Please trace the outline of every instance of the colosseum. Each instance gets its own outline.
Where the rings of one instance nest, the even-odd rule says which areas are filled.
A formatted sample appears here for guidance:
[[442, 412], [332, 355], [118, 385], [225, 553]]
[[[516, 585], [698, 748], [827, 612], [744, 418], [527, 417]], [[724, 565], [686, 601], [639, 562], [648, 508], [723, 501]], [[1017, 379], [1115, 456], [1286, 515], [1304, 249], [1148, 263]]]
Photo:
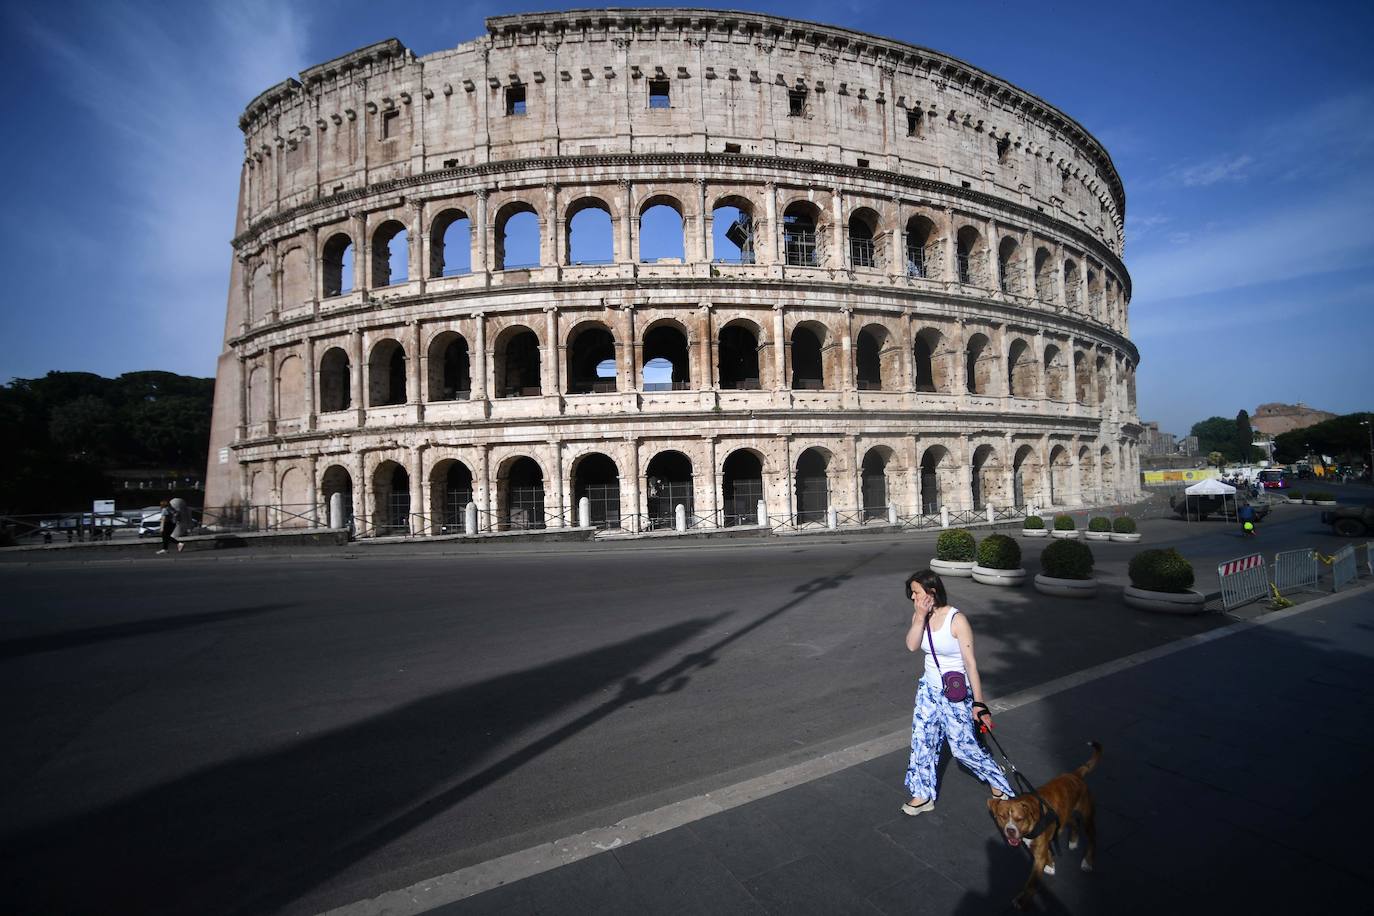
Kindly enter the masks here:
[[1138, 497], [1136, 349], [1127, 336], [1130, 279], [1123, 264], [1125, 191], [1106, 149], [1073, 119], [1028, 92], [946, 54], [859, 32], [769, 15], [689, 9], [609, 10], [495, 16], [481, 38], [421, 58], [389, 39], [311, 68], [261, 93], [240, 117], [245, 145], [223, 353], [219, 356], [206, 504], [211, 514], [249, 509], [264, 525], [313, 525], [338, 492], [359, 536], [454, 534], [591, 525], [619, 532], [767, 524], [775, 529], [931, 520], [1035, 507], [1105, 505]]

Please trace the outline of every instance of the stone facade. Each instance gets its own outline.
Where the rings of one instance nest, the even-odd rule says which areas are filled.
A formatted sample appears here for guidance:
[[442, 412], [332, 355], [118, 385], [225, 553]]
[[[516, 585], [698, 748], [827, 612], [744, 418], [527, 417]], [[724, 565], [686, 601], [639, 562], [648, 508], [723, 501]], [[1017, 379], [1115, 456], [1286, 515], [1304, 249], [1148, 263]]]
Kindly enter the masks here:
[[[1128, 338], [1129, 276], [1123, 264], [1124, 189], [1105, 150], [1073, 120], [1032, 95], [946, 55], [869, 35], [764, 15], [661, 9], [493, 17], [483, 38], [420, 59], [392, 39], [307, 70], [255, 98], [240, 120], [246, 142], [223, 353], [219, 362], [206, 506], [267, 506], [279, 524], [306, 524], [332, 492], [347, 493], [361, 532], [450, 532], [470, 499], [488, 528], [573, 522], [579, 496], [593, 498], [596, 517], [635, 531], [658, 525], [681, 502], [699, 525], [749, 522], [758, 497], [772, 517], [809, 521], [833, 506], [849, 519], [1009, 504], [1066, 505], [1117, 502], [1138, 494], [1137, 350]], [[612, 257], [604, 264], [572, 260], [573, 217], [587, 209], [609, 216]], [[641, 249], [643, 216], [662, 205], [681, 222], [681, 257], [650, 259]], [[538, 264], [508, 264], [506, 240], [519, 219], [537, 227]], [[671, 363], [671, 382], [646, 382], [649, 362]], [[388, 251], [405, 251], [406, 279], [393, 282]]]
[[1251, 426], [1260, 433], [1271, 439], [1281, 434], [1336, 418], [1336, 414], [1312, 408], [1300, 403], [1293, 405], [1278, 403], [1268, 403], [1259, 405], [1251, 416]]

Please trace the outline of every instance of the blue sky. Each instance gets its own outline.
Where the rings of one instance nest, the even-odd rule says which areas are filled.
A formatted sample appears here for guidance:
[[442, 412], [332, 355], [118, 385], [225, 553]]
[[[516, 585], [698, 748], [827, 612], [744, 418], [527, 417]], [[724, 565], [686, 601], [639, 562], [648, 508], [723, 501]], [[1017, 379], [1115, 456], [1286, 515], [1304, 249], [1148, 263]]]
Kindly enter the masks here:
[[[1128, 218], [1126, 262], [1133, 276], [1132, 335], [1143, 354], [1138, 386], [1141, 416], [1181, 434], [1195, 420], [1271, 401], [1299, 401], [1341, 413], [1370, 408], [1374, 374], [1374, 113], [1374, 5], [1359, 3], [1040, 2], [886, 3], [725, 3], [875, 32], [953, 54], [1035, 93], [1076, 118], [1106, 145], [1126, 183]], [[0, 257], [8, 283], [0, 318], [0, 381], [62, 369], [114, 374], [145, 368], [211, 376], [220, 346], [242, 141], [236, 118], [255, 94], [308, 66], [382, 38], [395, 37], [422, 55], [478, 37], [484, 16], [555, 7], [550, 4], [217, 1], [205, 3], [8, 3], [0, 14], [15, 84], [5, 96], [7, 200]]]

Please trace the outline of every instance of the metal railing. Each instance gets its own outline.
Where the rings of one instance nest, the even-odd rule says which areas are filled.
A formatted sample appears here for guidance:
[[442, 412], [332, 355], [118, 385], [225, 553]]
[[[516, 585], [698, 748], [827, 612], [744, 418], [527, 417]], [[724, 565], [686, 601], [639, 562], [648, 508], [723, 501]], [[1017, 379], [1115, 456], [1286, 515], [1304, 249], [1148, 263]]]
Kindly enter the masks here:
[[1354, 550], [1354, 545], [1346, 545], [1336, 552], [1331, 562], [1333, 586], [1332, 590], [1337, 591], [1356, 580], [1358, 576]]

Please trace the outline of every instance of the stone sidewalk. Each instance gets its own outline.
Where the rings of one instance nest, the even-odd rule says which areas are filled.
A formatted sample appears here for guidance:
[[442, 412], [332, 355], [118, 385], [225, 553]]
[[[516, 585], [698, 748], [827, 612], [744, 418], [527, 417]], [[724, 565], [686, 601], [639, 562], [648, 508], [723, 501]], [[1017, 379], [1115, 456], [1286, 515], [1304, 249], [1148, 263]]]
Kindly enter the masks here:
[[[1374, 861], [1363, 851], [1368, 819], [1359, 801], [1374, 770], [1374, 734], [1368, 728], [1374, 692], [1374, 586], [1367, 582], [1357, 589], [1217, 631], [995, 703], [998, 737], [1019, 768], [1038, 784], [1087, 760], [1089, 738], [1104, 744], [1103, 762], [1088, 780], [1098, 802], [1098, 869], [1090, 874], [1079, 870], [1080, 853], [1061, 845], [1058, 875], [1043, 879], [1033, 910], [1058, 913], [1271, 912], [1358, 900], [1374, 873]], [[937, 809], [913, 819], [900, 814], [906, 753], [890, 752], [633, 842], [608, 842], [609, 850], [446, 904], [443, 880], [345, 908], [349, 912], [426, 912], [447, 914], [860, 914], [976, 914], [1006, 911], [1029, 872], [1029, 855], [1002, 843], [985, 811], [985, 789], [956, 764], [945, 765]]]

